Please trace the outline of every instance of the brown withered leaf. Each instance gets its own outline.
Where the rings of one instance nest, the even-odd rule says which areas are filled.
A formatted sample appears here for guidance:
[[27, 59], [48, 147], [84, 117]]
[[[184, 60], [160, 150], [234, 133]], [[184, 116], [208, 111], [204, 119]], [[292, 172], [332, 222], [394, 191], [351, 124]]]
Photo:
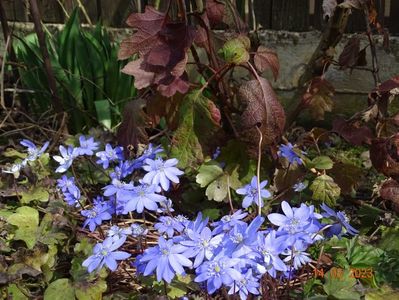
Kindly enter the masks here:
[[245, 110], [240, 117], [240, 133], [242, 140], [247, 142], [251, 153], [257, 153], [259, 134], [256, 126], [258, 126], [263, 136], [262, 146], [270, 145], [277, 143], [283, 132], [285, 124], [285, 113], [283, 108], [277, 99], [277, 97], [273, 89], [268, 80], [260, 77], [260, 82], [256, 80], [251, 80], [246, 82], [239, 88], [239, 98], [247, 105]]
[[325, 79], [320, 76], [312, 79], [308, 86], [307, 90], [303, 96], [303, 103], [307, 106], [310, 111], [311, 116], [316, 120], [323, 120], [324, 118], [325, 112], [331, 112], [333, 107], [333, 102], [332, 97], [335, 91], [334, 87]]
[[185, 93], [189, 90], [188, 76], [185, 72], [188, 57], [188, 50], [192, 44], [195, 38], [196, 30], [191, 26], [182, 21], [171, 21], [167, 15], [158, 11], [151, 7], [147, 6], [144, 13], [134, 13], [128, 19], [127, 24], [137, 29], [133, 36], [123, 41], [121, 47], [119, 58], [123, 59], [135, 54], [139, 54], [139, 59], [128, 63], [121, 71], [135, 77], [135, 88], [140, 89], [154, 85], [163, 96], [170, 97], [178, 92]]
[[333, 127], [332, 131], [336, 132], [341, 136], [348, 142], [354, 145], [361, 145], [364, 143], [371, 144], [371, 141], [374, 137], [374, 135], [370, 128], [364, 125], [362, 127], [357, 120], [357, 122], [348, 122], [342, 118], [336, 118], [333, 122]]
[[255, 66], [259, 72], [263, 72], [268, 69], [271, 69], [272, 72], [275, 80], [277, 80], [280, 68], [278, 56], [276, 52], [263, 46], [259, 46], [256, 53], [255, 52], [254, 61]]
[[288, 168], [286, 169], [277, 169], [275, 170], [273, 183], [275, 188], [278, 193], [283, 191], [287, 189], [291, 189], [292, 191], [292, 186], [302, 180], [306, 174], [305, 170], [296, 164], [290, 164]]
[[398, 180], [399, 178], [399, 155], [398, 151], [399, 147], [399, 134], [397, 134], [390, 138], [378, 138], [373, 140], [371, 145], [370, 152], [370, 159], [375, 169], [388, 177], [392, 177], [393, 179]]
[[392, 179], [388, 179], [390, 180], [385, 181], [380, 188], [380, 191], [379, 191], [381, 198], [392, 202], [392, 205], [396, 212], [399, 212], [399, 184], [396, 180]]
[[152, 118], [154, 123], [157, 124], [162, 117], [165, 117], [166, 122], [170, 130], [175, 130], [178, 125], [179, 116], [178, 112], [179, 108], [184, 96], [181, 94], [176, 94], [168, 98], [163, 96], [159, 94], [157, 94], [153, 97], [148, 98], [146, 108], [147, 114]]
[[338, 5], [340, 6], [340, 7], [353, 9], [361, 9], [366, 2], [368, 0], [346, 0]]
[[335, 162], [332, 169], [328, 170], [328, 174], [331, 176], [341, 189], [342, 194], [351, 195], [352, 191], [356, 189], [362, 179], [364, 175], [361, 168], [354, 165], [341, 162]]
[[330, 18], [334, 13], [335, 9], [337, 5], [337, 1], [335, 0], [323, 0], [322, 6], [323, 10], [323, 18]]
[[124, 147], [125, 154], [129, 153], [129, 149], [133, 146], [136, 150], [139, 143], [144, 144], [148, 144], [148, 135], [145, 128], [151, 128], [151, 120], [147, 114], [143, 110], [146, 105], [146, 100], [141, 98], [129, 102], [125, 105], [123, 113], [122, 122], [117, 131], [117, 136], [118, 144]]
[[338, 59], [338, 62], [342, 70], [356, 66], [359, 58], [360, 46], [360, 39], [356, 36], [348, 40], [348, 41], [344, 47], [344, 48]]

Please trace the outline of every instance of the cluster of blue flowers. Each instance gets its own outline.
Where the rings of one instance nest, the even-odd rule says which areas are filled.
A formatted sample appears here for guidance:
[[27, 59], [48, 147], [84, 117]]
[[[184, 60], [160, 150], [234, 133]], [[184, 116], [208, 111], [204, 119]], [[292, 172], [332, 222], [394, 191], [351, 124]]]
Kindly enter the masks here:
[[47, 149], [49, 145], [49, 142], [47, 142], [41, 147], [40, 148], [35, 145], [32, 141], [25, 139], [24, 139], [20, 141], [20, 144], [26, 148], [27, 156], [28, 157], [24, 158], [21, 162], [16, 162], [9, 167], [2, 170], [3, 173], [6, 173], [13, 174], [17, 179], [19, 176], [20, 171], [24, 168], [30, 163], [34, 162], [35, 161], [42, 156]]
[[[195, 274], [195, 281], [205, 288], [209, 294], [213, 294], [223, 287], [227, 288], [229, 294], [238, 294], [241, 299], [247, 299], [249, 294], [257, 295], [261, 293], [260, 280], [266, 273], [275, 278], [291, 279], [300, 268], [312, 261], [307, 250], [311, 245], [334, 235], [340, 237], [344, 234], [354, 235], [358, 233], [349, 223], [344, 212], [336, 212], [323, 203], [321, 207], [322, 212], [317, 213], [314, 206], [302, 203], [299, 207], [292, 207], [285, 200], [281, 204], [281, 213], [271, 213], [265, 218], [261, 216], [253, 217], [243, 210], [238, 210], [214, 222], [210, 222], [199, 213], [193, 221], [182, 215], [173, 216], [172, 201], [165, 196], [173, 183], [179, 183], [179, 177], [184, 173], [176, 167], [178, 163], [177, 159], [163, 159], [158, 155], [163, 149], [150, 145], [138, 158], [130, 160], [124, 158], [123, 149], [106, 144], [104, 151], [99, 151], [99, 143], [92, 138], [81, 136], [78, 147], [59, 146], [60, 155], [53, 157], [59, 164], [55, 172], [64, 173], [70, 169], [75, 159], [86, 155], [90, 161], [92, 156], [97, 157], [97, 165], [109, 178], [109, 184], [102, 188], [102, 194], [90, 199], [83, 198], [74, 177], [63, 174], [56, 184], [68, 205], [81, 208], [80, 213], [84, 217], [83, 226], [93, 232], [107, 220], [110, 226], [103, 241], [96, 244], [91, 255], [82, 264], [91, 272], [98, 271], [104, 266], [115, 272], [118, 262], [130, 258], [132, 253], [120, 250], [128, 239], [139, 241], [145, 239], [149, 231], [159, 237], [156, 245], [145, 249], [140, 245], [140, 254], [136, 256], [133, 263], [138, 273], [147, 276], [155, 274], [157, 280], [170, 283], [176, 275]], [[263, 200], [272, 196], [266, 188], [267, 180], [258, 183], [258, 178], [254, 176], [249, 184], [237, 190], [236, 194], [244, 196], [242, 205], [245, 210], [252, 205], [263, 205]], [[118, 216], [134, 213], [141, 214], [145, 210], [158, 214], [158, 221], [151, 229], [135, 223], [121, 227], [114, 224]], [[302, 164], [302, 161], [290, 144], [280, 146], [280, 156], [292, 163]], [[39, 149], [32, 142], [24, 140], [20, 143], [28, 148], [28, 160], [35, 159], [43, 154], [48, 144]], [[307, 186], [299, 182], [293, 189], [299, 192]]]
[[[259, 295], [261, 278], [266, 273], [273, 277], [292, 278], [297, 270], [312, 260], [306, 251], [309, 246], [331, 234], [340, 235], [344, 233], [357, 234], [356, 230], [348, 224], [348, 220], [340, 217], [341, 212], [337, 213], [325, 205], [321, 206], [326, 213], [320, 214], [315, 212], [314, 206], [302, 204], [298, 207], [291, 207], [287, 202], [283, 201], [281, 206], [283, 214], [277, 213], [271, 213], [267, 217], [272, 226], [261, 228], [265, 221], [264, 217], [258, 216], [248, 224], [248, 214], [240, 210], [231, 215], [224, 216], [219, 221], [211, 223], [199, 213], [195, 221], [190, 221], [181, 216], [174, 217], [166, 216], [161, 216], [155, 226], [161, 236], [158, 245], [145, 250], [143, 254], [137, 257], [135, 263], [138, 272], [146, 276], [156, 273], [157, 281], [171, 282], [176, 274], [181, 275], [186, 273], [190, 269], [194, 269], [196, 274], [195, 281], [199, 283], [204, 282], [208, 293], [212, 294], [223, 286], [227, 286], [229, 294], [239, 294], [241, 299], [247, 299], [248, 294]], [[327, 217], [332, 220], [334, 224], [323, 224], [322, 220]]]

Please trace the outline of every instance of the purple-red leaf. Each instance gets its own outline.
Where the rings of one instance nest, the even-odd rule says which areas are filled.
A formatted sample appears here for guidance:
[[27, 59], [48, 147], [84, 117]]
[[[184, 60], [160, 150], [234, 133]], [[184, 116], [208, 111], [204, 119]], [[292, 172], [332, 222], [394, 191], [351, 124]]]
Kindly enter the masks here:
[[[351, 68], [357, 66], [357, 62], [359, 61], [359, 56], [361, 55], [360, 50], [360, 39], [357, 37], [352, 37], [347, 43], [338, 59], [338, 62], [341, 67], [341, 69]], [[365, 50], [363, 55], [365, 56]]]
[[143, 109], [146, 105], [146, 100], [141, 98], [129, 102], [125, 105], [123, 113], [122, 122], [117, 131], [117, 136], [118, 144], [122, 146], [126, 154], [128, 154], [128, 150], [133, 146], [136, 150], [139, 143], [144, 144], [148, 144], [148, 135], [145, 129], [151, 127], [151, 120], [147, 114], [145, 113]]
[[396, 180], [390, 179], [383, 183], [380, 189], [380, 195], [384, 200], [388, 200], [391, 201], [396, 212], [399, 212], [399, 184]]
[[147, 52], [151, 49], [158, 40], [158, 32], [162, 29], [162, 25], [166, 15], [162, 13], [150, 6], [146, 6], [144, 13], [135, 13], [129, 16], [126, 22], [129, 26], [137, 29], [137, 31], [133, 36], [126, 39], [122, 41], [118, 55], [118, 59], [126, 59], [133, 55], [137, 53], [143, 54]]
[[240, 98], [247, 106], [240, 119], [241, 128], [240, 133], [243, 141], [248, 142], [250, 153], [258, 153], [256, 151], [259, 139], [259, 133], [255, 126], [258, 126], [263, 136], [263, 146], [274, 144], [278, 141], [282, 134], [285, 124], [285, 113], [283, 108], [277, 99], [276, 95], [269, 82], [265, 78], [260, 78], [260, 82], [257, 80], [246, 81], [239, 89], [239, 94]]
[[341, 136], [348, 142], [354, 145], [362, 145], [363, 143], [370, 144], [374, 136], [370, 128], [366, 126], [362, 126], [357, 122], [353, 122], [351, 123], [341, 118], [338, 118], [333, 121], [333, 131], [337, 133]]
[[389, 177], [391, 177], [398, 181], [399, 177], [399, 155], [398, 151], [399, 147], [399, 134], [397, 134], [390, 138], [378, 138], [373, 140], [371, 145], [370, 152], [370, 159], [372, 163], [376, 170], [380, 172]]
[[275, 80], [277, 79], [279, 72], [279, 68], [280, 68], [278, 56], [276, 52], [263, 46], [259, 46], [256, 53], [255, 52], [254, 61], [255, 66], [259, 72], [263, 72], [268, 69], [271, 69], [272, 72]]
[[139, 59], [128, 63], [121, 71], [135, 77], [135, 88], [140, 89], [154, 85], [163, 96], [169, 97], [178, 92], [182, 93], [186, 93], [189, 88], [188, 77], [185, 71], [188, 58], [188, 50], [192, 44], [196, 34], [196, 30], [184, 22], [173, 22], [169, 20], [167, 16], [151, 7], [147, 6], [144, 14], [132, 14], [128, 19], [127, 23], [138, 30], [133, 35], [133, 36], [122, 42], [119, 58], [123, 59], [135, 54], [139, 54]]
[[223, 22], [224, 15], [225, 11], [225, 6], [223, 2], [215, 0], [206, 0], [206, 13], [208, 17], [210, 24], [212, 27], [219, 24]]

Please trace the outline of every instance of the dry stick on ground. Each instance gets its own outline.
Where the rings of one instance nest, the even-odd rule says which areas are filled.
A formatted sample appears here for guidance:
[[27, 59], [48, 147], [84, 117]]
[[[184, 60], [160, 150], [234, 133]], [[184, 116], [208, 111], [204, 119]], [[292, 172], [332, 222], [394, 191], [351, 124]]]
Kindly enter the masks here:
[[[298, 84], [298, 89], [293, 98], [294, 102], [298, 102], [306, 88], [306, 83], [316, 76], [321, 76], [327, 70], [329, 65], [328, 61], [333, 58], [327, 53], [335, 48], [342, 38], [344, 34], [350, 13], [350, 9], [337, 6], [332, 17], [331, 17], [318, 45], [307, 65], [305, 71], [300, 78]], [[290, 126], [302, 110], [302, 102], [299, 102], [296, 108], [292, 112], [289, 117], [286, 126]]]
[[36, 0], [29, 0], [30, 4], [31, 13], [34, 25], [35, 31], [37, 35], [43, 59], [44, 66], [49, 86], [50, 91], [52, 98], [54, 109], [60, 114], [63, 110], [63, 106], [61, 101], [57, 94], [56, 87], [56, 81], [53, 72], [46, 44], [45, 37], [42, 26], [41, 21], [39, 9]]

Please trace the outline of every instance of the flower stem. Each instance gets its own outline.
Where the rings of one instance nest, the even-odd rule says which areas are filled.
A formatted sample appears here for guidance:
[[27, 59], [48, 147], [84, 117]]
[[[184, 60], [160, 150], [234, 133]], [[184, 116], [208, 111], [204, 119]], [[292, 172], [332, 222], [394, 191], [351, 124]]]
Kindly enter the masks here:
[[258, 201], [258, 214], [260, 217], [261, 213], [261, 199], [260, 180], [260, 173], [261, 161], [262, 143], [263, 139], [263, 135], [261, 131], [258, 126], [255, 126], [260, 136], [259, 138], [258, 151], [257, 171], [257, 183]]

